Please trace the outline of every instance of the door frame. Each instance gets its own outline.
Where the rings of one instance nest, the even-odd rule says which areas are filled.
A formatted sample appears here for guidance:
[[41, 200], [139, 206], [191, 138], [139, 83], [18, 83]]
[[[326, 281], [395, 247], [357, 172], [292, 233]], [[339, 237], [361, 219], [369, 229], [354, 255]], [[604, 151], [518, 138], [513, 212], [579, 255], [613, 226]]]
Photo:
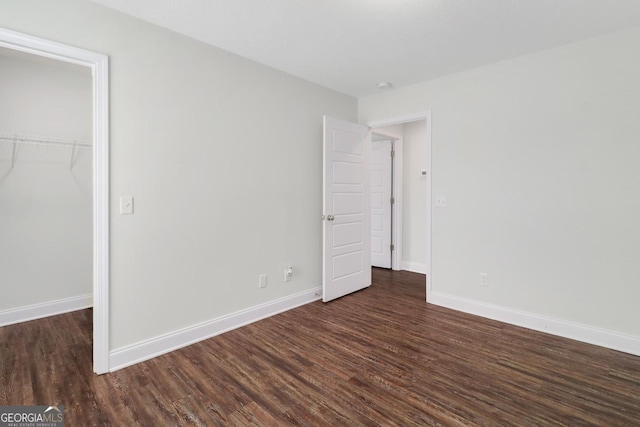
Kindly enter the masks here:
[[22, 33], [0, 28], [0, 46], [6, 48], [91, 68], [93, 79], [93, 110], [92, 114], [93, 122], [92, 136], [93, 142], [93, 254], [93, 369], [95, 373], [102, 374], [109, 371], [109, 146], [108, 59], [106, 55], [70, 46]]
[[394, 140], [394, 147], [395, 155], [393, 159], [393, 169], [392, 180], [393, 184], [391, 197], [395, 198], [395, 203], [392, 205], [391, 244], [395, 246], [392, 252], [391, 269], [395, 271], [401, 270], [402, 254], [402, 220], [403, 168], [403, 141], [402, 136], [392, 132], [384, 130], [372, 128], [371, 129], [371, 133], [384, 136]]
[[[432, 280], [432, 178], [432, 127], [431, 110], [395, 117], [367, 122], [367, 124], [371, 129], [372, 133], [376, 133], [375, 129], [377, 128], [421, 120], [426, 120], [426, 150], [427, 154], [426, 165], [426, 219], [426, 252], [425, 269], [426, 281], [425, 285], [426, 289], [426, 301], [430, 303], [433, 285]], [[399, 157], [398, 152], [395, 156]]]

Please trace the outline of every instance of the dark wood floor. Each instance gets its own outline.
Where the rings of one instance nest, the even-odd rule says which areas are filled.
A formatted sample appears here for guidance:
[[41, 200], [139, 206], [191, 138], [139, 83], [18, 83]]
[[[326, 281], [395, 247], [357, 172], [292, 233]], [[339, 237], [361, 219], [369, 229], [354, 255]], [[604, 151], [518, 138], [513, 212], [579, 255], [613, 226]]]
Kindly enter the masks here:
[[0, 405], [63, 404], [68, 426], [111, 425], [118, 426], [213, 425], [309, 426], [366, 425], [396, 426], [427, 425], [535, 426], [560, 425], [640, 426], [640, 357], [572, 341], [425, 304], [424, 276], [412, 273], [375, 270], [373, 287], [327, 304], [316, 302], [137, 365], [107, 375], [95, 376], [91, 368], [91, 310], [82, 311], [0, 328]]

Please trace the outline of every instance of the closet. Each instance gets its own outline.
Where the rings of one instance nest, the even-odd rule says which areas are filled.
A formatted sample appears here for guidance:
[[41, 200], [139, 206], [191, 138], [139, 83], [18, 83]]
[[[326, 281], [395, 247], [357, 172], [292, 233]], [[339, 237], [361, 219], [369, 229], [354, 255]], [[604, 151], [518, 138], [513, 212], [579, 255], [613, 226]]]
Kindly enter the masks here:
[[92, 79], [89, 68], [0, 47], [0, 326], [92, 305]]

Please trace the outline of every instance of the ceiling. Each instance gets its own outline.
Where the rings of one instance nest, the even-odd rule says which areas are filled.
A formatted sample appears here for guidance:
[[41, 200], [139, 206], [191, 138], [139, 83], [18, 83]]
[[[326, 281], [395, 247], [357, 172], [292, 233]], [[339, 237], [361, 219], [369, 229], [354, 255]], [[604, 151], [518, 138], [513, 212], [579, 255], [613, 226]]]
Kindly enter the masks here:
[[390, 90], [464, 70], [640, 24], [640, 1], [636, 0], [268, 0], [92, 0], [92, 1], [172, 30], [337, 91], [357, 97], [378, 93], [377, 83], [384, 80], [392, 83]]

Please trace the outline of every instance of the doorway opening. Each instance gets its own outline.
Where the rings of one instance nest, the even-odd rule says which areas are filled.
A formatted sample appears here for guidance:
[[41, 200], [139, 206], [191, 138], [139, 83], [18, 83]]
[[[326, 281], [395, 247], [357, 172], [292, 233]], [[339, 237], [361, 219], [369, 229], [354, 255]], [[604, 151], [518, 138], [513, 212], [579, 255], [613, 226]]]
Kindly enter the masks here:
[[[375, 262], [375, 252], [381, 245], [377, 246], [374, 242], [376, 231], [388, 229], [390, 237], [391, 269], [412, 271], [426, 275], [427, 302], [431, 292], [431, 112], [425, 112], [368, 123], [372, 133], [372, 144], [371, 201], [372, 215], [371, 230], [372, 266], [381, 266], [388, 268]], [[389, 214], [386, 218], [375, 207], [375, 181], [387, 176], [383, 173], [377, 172], [374, 163], [374, 153], [378, 149], [376, 140], [384, 141], [381, 150], [387, 150], [387, 146], [392, 147], [394, 154], [391, 158], [391, 172], [388, 176], [389, 184], [383, 183], [378, 189], [391, 188], [391, 193], [387, 201]], [[376, 225], [376, 221], [383, 219], [385, 223]]]
[[0, 326], [92, 307], [92, 219], [91, 104], [91, 71], [85, 67], [6, 48], [0, 47], [0, 159], [0, 266], [2, 299], [0, 303]]
[[[109, 203], [108, 197], [109, 193], [108, 130], [109, 126], [108, 113], [108, 60], [107, 56], [29, 35], [0, 28], [0, 48], [6, 49], [39, 58], [46, 58], [88, 68], [91, 74], [91, 119], [92, 127], [90, 133], [92, 176], [90, 187], [92, 194], [91, 213], [92, 221], [92, 248], [91, 264], [93, 319], [93, 369], [96, 374], [109, 372]], [[71, 170], [78, 165], [79, 157], [75, 150], [81, 147], [72, 146], [69, 163]], [[12, 167], [16, 161], [15, 154], [17, 143], [11, 148]]]
[[[391, 203], [393, 215], [389, 215], [392, 245], [401, 242], [392, 252], [392, 268], [400, 270], [407, 270], [425, 274], [427, 302], [431, 293], [431, 175], [431, 127], [430, 112], [370, 123], [366, 126], [326, 116], [323, 117], [323, 170], [322, 259], [323, 281], [322, 300], [326, 302], [365, 288], [371, 285], [372, 269], [372, 234], [371, 223], [372, 218], [371, 201], [372, 195], [382, 200], [386, 197], [383, 182], [371, 193], [371, 175], [377, 171], [371, 169], [371, 135], [377, 134], [392, 140], [395, 153], [393, 166], [388, 174], [393, 176], [393, 185], [389, 184], [395, 203]], [[399, 153], [409, 138], [418, 150], [411, 150], [401, 157]], [[403, 156], [411, 167], [407, 169], [401, 166]], [[408, 177], [416, 185], [408, 186], [403, 176]], [[389, 126], [395, 126], [400, 133], [390, 130]], [[415, 157], [419, 163], [410, 162]], [[379, 203], [377, 207], [383, 207], [384, 203]], [[407, 240], [415, 244], [408, 246]]]

